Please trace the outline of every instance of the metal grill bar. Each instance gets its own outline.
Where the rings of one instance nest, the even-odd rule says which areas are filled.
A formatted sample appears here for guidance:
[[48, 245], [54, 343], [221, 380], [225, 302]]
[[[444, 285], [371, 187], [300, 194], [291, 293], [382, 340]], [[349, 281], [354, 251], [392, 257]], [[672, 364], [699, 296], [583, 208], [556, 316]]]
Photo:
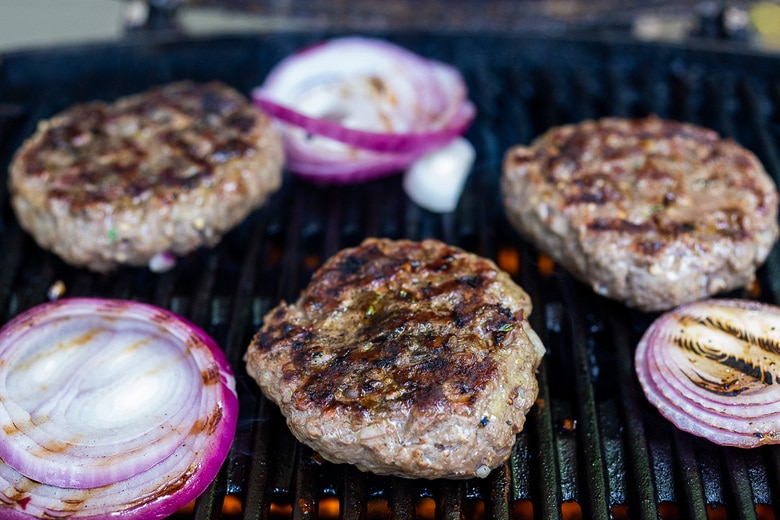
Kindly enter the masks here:
[[[638, 518], [645, 519], [656, 518], [658, 513], [656, 505], [655, 488], [652, 472], [650, 456], [645, 442], [646, 434], [639, 404], [640, 397], [635, 390], [621, 391], [619, 396], [624, 423], [626, 428], [626, 446], [628, 465], [632, 470], [625, 473], [631, 475], [633, 484], [631, 488], [634, 500], [637, 505]], [[616, 346], [616, 367], [619, 387], [625, 389], [633, 389], [634, 374], [633, 367], [633, 350], [629, 347], [632, 343], [632, 338], [625, 325], [613, 316], [608, 320], [608, 326]]]

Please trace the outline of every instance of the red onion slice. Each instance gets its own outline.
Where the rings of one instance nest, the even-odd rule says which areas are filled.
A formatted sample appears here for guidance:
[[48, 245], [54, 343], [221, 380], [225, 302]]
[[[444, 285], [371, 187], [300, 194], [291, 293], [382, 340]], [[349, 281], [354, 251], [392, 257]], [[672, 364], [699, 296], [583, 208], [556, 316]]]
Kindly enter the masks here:
[[0, 449], [0, 517], [48, 517], [71, 516], [75, 518], [103, 518], [112, 514], [124, 518], [162, 518], [197, 497], [214, 478], [229, 452], [235, 432], [238, 406], [233, 375], [220, 348], [203, 331], [176, 314], [146, 304], [117, 300], [89, 299], [64, 299], [35, 307], [11, 320], [0, 332], [0, 422], [4, 431]]
[[444, 63], [424, 58], [386, 41], [357, 37], [346, 37], [331, 40], [297, 53], [283, 60], [268, 76], [264, 84], [253, 91], [253, 98], [257, 105], [281, 122], [287, 149], [288, 169], [312, 180], [335, 183], [354, 182], [400, 171], [427, 152], [445, 145], [466, 131], [475, 115], [475, 108], [468, 98], [465, 82], [457, 70]]
[[635, 367], [639, 381], [649, 401], [668, 419], [680, 429], [705, 438], [717, 444], [747, 448], [780, 442], [780, 307], [744, 300], [711, 299], [684, 305], [659, 317], [644, 334], [635, 352]]

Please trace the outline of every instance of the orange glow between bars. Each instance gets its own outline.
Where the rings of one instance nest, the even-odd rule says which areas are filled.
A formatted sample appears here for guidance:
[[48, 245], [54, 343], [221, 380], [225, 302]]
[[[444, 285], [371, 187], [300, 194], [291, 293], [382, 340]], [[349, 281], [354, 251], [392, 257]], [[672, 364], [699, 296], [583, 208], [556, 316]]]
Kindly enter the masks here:
[[385, 519], [390, 518], [390, 513], [388, 504], [387, 500], [383, 499], [373, 499], [368, 501], [367, 508], [367, 518], [374, 520]]
[[316, 255], [310, 254], [304, 257], [303, 264], [305, 268], [309, 270], [313, 270], [317, 269], [320, 265], [320, 257]]
[[176, 513], [190, 515], [194, 512], [194, 508], [195, 502], [194, 500], [181, 507]]
[[534, 520], [533, 503], [529, 500], [519, 500], [514, 503], [512, 518], [515, 520]]
[[663, 520], [679, 520], [679, 514], [677, 506], [675, 503], [664, 501], [666, 502], [661, 502], [658, 506], [659, 514]]
[[759, 520], [777, 520], [772, 506], [765, 504], [757, 504], [756, 507], [756, 513]]
[[434, 520], [436, 516], [436, 506], [435, 501], [431, 498], [422, 498], [417, 502], [416, 507], [416, 518], [423, 520]]
[[292, 504], [288, 503], [277, 503], [273, 502], [270, 506], [270, 517], [275, 518], [289, 518], [292, 514]]
[[229, 494], [225, 496], [223, 503], [222, 510], [223, 515], [236, 516], [242, 514], [242, 505], [241, 500], [237, 496]]
[[628, 506], [622, 504], [618, 505], [612, 507], [611, 513], [614, 520], [629, 520], [629, 510]]
[[580, 504], [574, 501], [566, 501], [561, 504], [561, 509], [563, 520], [583, 520], [582, 511]]
[[708, 520], [728, 520], [728, 515], [725, 507], [721, 505], [716, 503], [708, 504], [707, 511], [707, 516]]
[[539, 254], [537, 261], [538, 269], [539, 273], [545, 276], [548, 276], [554, 273], [555, 268], [555, 264], [554, 260], [550, 257], [543, 254]]
[[[318, 503], [317, 518], [325, 520], [337, 520], [341, 517], [340, 500], [332, 496], [321, 499]], [[387, 499], [370, 499], [366, 505], [366, 520], [388, 520], [392, 516]], [[414, 519], [419, 520], [434, 520], [437, 516], [436, 503], [434, 499], [426, 497], [416, 501]], [[533, 501], [526, 499], [521, 499], [514, 502], [511, 512], [511, 520], [535, 520]], [[468, 520], [481, 520], [486, 518], [485, 503], [479, 500], [465, 502], [461, 519]], [[577, 501], [566, 501], [561, 504], [561, 515], [563, 520], [583, 520], [583, 510]], [[663, 520], [677, 520], [681, 519], [677, 504], [670, 502], [662, 502], [657, 505], [659, 517]], [[237, 517], [242, 514], [242, 505], [240, 499], [232, 495], [226, 495], [222, 511], [223, 515]], [[288, 503], [274, 503], [270, 505], [270, 519], [286, 519], [292, 517], [292, 505]], [[707, 505], [707, 520], [728, 520], [728, 515], [726, 508], [720, 504]], [[758, 520], [777, 520], [772, 505], [760, 504], [755, 506]], [[626, 520], [631, 518], [629, 505], [621, 504], [612, 507], [610, 516], [616, 520]], [[180, 514], [194, 512], [194, 501], [181, 509]]]
[[338, 498], [334, 497], [327, 497], [320, 500], [318, 507], [318, 517], [325, 519], [338, 519], [340, 514], [340, 503]]
[[504, 247], [498, 250], [497, 263], [500, 268], [511, 275], [517, 275], [520, 270], [520, 258], [516, 249]]

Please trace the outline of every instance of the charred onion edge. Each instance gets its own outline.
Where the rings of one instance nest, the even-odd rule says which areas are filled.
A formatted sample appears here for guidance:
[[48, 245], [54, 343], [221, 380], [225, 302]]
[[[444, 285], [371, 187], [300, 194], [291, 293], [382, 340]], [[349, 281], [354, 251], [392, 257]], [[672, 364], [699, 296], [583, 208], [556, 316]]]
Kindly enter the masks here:
[[[720, 394], [703, 389], [691, 381], [690, 376], [693, 366], [679, 347], [672, 340], [672, 335], [681, 331], [677, 317], [706, 314], [708, 309], [719, 309], [726, 312], [760, 312], [780, 323], [780, 308], [774, 306], [753, 301], [733, 299], [710, 299], [686, 304], [664, 314], [654, 321], [641, 338], [635, 353], [635, 369], [640, 383], [649, 402], [658, 409], [661, 414], [681, 430], [707, 439], [719, 445], [749, 448], [780, 442], [777, 431], [780, 427], [780, 385], [776, 380], [761, 389], [744, 394], [730, 395]], [[683, 372], [683, 368], [689, 369], [689, 376]]]

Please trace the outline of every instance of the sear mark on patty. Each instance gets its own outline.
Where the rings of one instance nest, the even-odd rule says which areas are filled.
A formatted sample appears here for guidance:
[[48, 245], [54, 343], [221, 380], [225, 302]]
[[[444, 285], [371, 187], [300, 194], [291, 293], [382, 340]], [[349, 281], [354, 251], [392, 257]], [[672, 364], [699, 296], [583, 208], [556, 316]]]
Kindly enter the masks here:
[[[463, 256], [448, 247], [429, 257], [408, 256], [404, 250], [388, 255], [376, 246], [368, 245], [338, 257], [316, 273], [301, 300], [301, 307], [313, 323], [301, 326], [278, 322], [285, 317], [287, 307], [279, 307], [271, 315], [271, 325], [259, 332], [255, 341], [260, 349], [286, 342], [293, 350], [292, 361], [285, 369], [285, 378], [298, 380], [299, 389], [294, 394], [295, 404], [301, 409], [309, 406], [354, 410], [380, 407], [387, 403], [408, 403], [423, 409], [450, 407], [482, 388], [494, 374], [495, 365], [489, 351], [504, 348], [503, 342], [508, 332], [524, 319], [523, 311], [516, 315], [500, 302], [486, 304], [483, 300], [485, 288], [494, 281], [495, 269], [487, 262], [474, 262], [463, 275]], [[342, 338], [341, 331], [319, 325], [330, 318], [331, 313], [344, 313], [340, 318], [350, 328], [350, 338]], [[464, 329], [480, 330], [485, 336], [466, 341], [459, 337]], [[441, 380], [458, 389], [454, 396], [440, 387]], [[326, 349], [330, 351], [330, 363], [323, 364], [318, 357]], [[339, 308], [349, 299], [350, 309]], [[479, 350], [470, 347], [472, 343], [482, 346]]]
[[196, 83], [184, 81], [163, 85], [110, 102], [96, 101], [75, 105], [49, 119], [40, 121], [37, 130], [18, 150], [11, 165], [9, 179], [10, 201], [22, 227], [43, 247], [51, 250], [70, 264], [102, 272], [110, 271], [121, 265], [146, 265], [160, 253], [183, 255], [199, 247], [215, 245], [222, 236], [264, 203], [281, 186], [284, 151], [281, 136], [268, 115], [261, 112], [238, 91], [220, 82]]
[[319, 268], [294, 304], [281, 303], [266, 314], [263, 325], [253, 338], [246, 355], [247, 371], [257, 382], [266, 397], [278, 404], [293, 434], [330, 461], [350, 463], [365, 471], [419, 478], [460, 478], [483, 477], [507, 458], [538, 392], [535, 373], [545, 349], [526, 319], [532, 310], [529, 296], [491, 261], [433, 239], [414, 242], [409, 240], [367, 239], [361, 245], [340, 251]]
[[511, 224], [573, 275], [589, 284], [595, 291], [642, 310], [664, 310], [698, 298], [749, 285], [778, 237], [778, 191], [756, 156], [733, 140], [721, 138], [715, 131], [692, 124], [649, 117], [634, 119], [610, 117], [551, 128], [528, 146], [516, 146], [507, 151], [503, 165], [501, 185], [504, 208]]
[[214, 166], [251, 153], [257, 147], [252, 130], [260, 123], [261, 115], [239, 99], [239, 95], [217, 85], [182, 82], [168, 87], [155, 89], [138, 96], [131, 96], [110, 104], [98, 101], [73, 107], [58, 116], [58, 124], [46, 127], [40, 139], [35, 162], [29, 165], [24, 175], [38, 175], [44, 171], [50, 172], [50, 197], [67, 200], [75, 212], [81, 204], [85, 206], [101, 202], [114, 203], [124, 195], [137, 197], [146, 192], [187, 191], [213, 182]]

